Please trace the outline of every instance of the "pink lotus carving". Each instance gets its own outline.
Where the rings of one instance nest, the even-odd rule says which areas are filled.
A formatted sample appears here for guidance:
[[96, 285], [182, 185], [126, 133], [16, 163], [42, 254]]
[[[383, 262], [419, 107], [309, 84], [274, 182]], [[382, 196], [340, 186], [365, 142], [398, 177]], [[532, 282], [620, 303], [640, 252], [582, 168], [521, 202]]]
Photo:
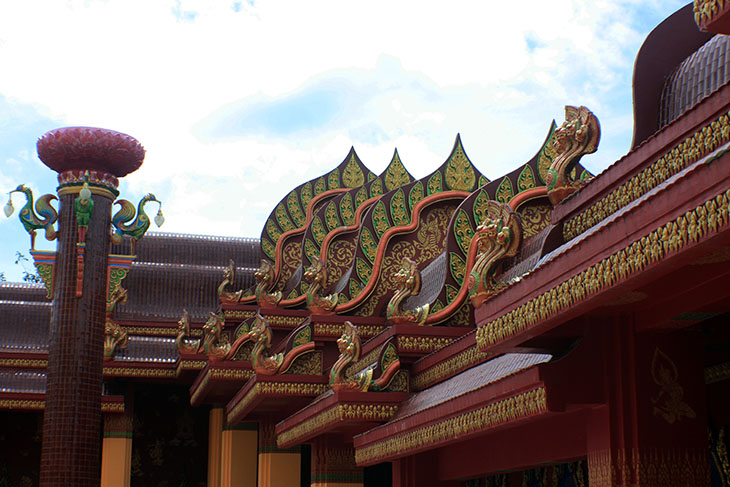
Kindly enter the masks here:
[[93, 170], [111, 174], [117, 177], [122, 177], [138, 169], [142, 164], [145, 154], [144, 149], [136, 139], [126, 134], [106, 129], [87, 127], [64, 127], [47, 132], [37, 141], [37, 150], [39, 158], [50, 168], [60, 173], [71, 170]]

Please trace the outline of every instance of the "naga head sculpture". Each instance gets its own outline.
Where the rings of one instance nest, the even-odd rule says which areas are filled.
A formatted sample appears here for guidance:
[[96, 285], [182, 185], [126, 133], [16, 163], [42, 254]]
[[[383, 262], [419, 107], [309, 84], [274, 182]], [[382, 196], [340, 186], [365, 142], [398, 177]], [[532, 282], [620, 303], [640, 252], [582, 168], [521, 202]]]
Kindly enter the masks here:
[[273, 307], [277, 306], [282, 297], [281, 291], [271, 292], [271, 291], [274, 286], [274, 281], [275, 277], [274, 268], [271, 262], [265, 259], [262, 259], [260, 268], [254, 273], [255, 278], [257, 283], [256, 288], [256, 295], [259, 306], [264, 307]]
[[260, 267], [253, 273], [257, 283], [257, 287], [259, 287], [265, 291], [269, 291], [273, 284], [274, 278], [274, 270], [271, 262], [265, 259], [262, 259]]
[[342, 357], [346, 357], [349, 362], [359, 360], [360, 357], [361, 347], [360, 339], [356, 327], [349, 321], [345, 321], [345, 328], [342, 335], [337, 341], [338, 349]]
[[321, 259], [314, 255], [311, 260], [311, 266], [307, 267], [304, 273], [304, 280], [319, 289], [325, 288], [327, 275], [325, 266]]
[[310, 284], [306, 291], [307, 299], [307, 306], [314, 314], [331, 314], [337, 304], [337, 294], [323, 296], [321, 293], [326, 285], [327, 279], [326, 267], [321, 259], [317, 256], [313, 256], [311, 266], [307, 267], [304, 274], [304, 280]]
[[601, 134], [599, 121], [590, 110], [583, 106], [579, 107], [565, 106], [566, 120], [555, 132], [553, 136], [553, 148], [556, 153], [546, 175], [546, 184], [550, 201], [554, 206], [571, 194], [583, 187], [585, 181], [572, 181], [570, 173], [583, 155], [593, 153], [597, 150]]
[[421, 286], [421, 277], [414, 260], [404, 256], [400, 270], [394, 275], [394, 280], [398, 288], [405, 290], [411, 295], [416, 295], [420, 292]]
[[266, 319], [261, 314], [257, 314], [251, 327], [250, 332], [251, 340], [255, 343], [260, 343], [268, 347], [273, 337], [271, 329]]
[[190, 333], [190, 321], [189, 314], [187, 310], [183, 310], [183, 314], [177, 324], [178, 331], [186, 335]]
[[424, 324], [428, 316], [430, 306], [428, 303], [411, 310], [402, 309], [403, 302], [408, 298], [419, 294], [421, 289], [421, 277], [416, 262], [404, 256], [400, 270], [392, 276], [397, 287], [395, 292], [386, 307], [386, 317], [390, 323], [416, 323], [420, 325]]
[[476, 258], [468, 279], [469, 294], [474, 307], [478, 306], [502, 289], [505, 285], [499, 284], [494, 280], [501, 260], [516, 256], [522, 241], [522, 230], [519, 218], [509, 205], [490, 200], [486, 206], [487, 216], [477, 228], [471, 244], [477, 246]]

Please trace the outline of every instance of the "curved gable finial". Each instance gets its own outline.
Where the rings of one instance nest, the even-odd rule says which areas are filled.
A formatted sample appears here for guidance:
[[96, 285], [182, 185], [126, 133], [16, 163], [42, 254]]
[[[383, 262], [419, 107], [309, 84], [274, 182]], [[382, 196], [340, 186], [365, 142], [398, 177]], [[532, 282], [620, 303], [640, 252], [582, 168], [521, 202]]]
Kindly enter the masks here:
[[556, 154], [548, 171], [546, 180], [548, 195], [552, 204], [556, 205], [571, 194], [577, 191], [585, 185], [585, 180], [571, 180], [569, 174], [583, 155], [593, 153], [597, 150], [601, 134], [599, 121], [592, 112], [584, 106], [579, 107], [565, 106], [566, 120], [556, 131], [553, 144]]

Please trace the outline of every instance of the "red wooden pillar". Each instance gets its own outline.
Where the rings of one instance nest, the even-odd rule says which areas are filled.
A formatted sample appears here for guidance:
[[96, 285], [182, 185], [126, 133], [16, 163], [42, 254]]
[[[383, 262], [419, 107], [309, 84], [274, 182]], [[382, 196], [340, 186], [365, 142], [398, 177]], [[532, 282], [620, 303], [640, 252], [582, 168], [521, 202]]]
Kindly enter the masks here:
[[704, 397], [703, 363], [699, 335], [681, 331], [668, 334], [636, 334], [632, 317], [622, 317], [603, 324], [603, 347], [606, 405], [594, 411], [587, 423], [589, 482], [590, 487], [618, 486], [665, 487], [696, 485], [708, 485], [709, 477], [706, 411]]

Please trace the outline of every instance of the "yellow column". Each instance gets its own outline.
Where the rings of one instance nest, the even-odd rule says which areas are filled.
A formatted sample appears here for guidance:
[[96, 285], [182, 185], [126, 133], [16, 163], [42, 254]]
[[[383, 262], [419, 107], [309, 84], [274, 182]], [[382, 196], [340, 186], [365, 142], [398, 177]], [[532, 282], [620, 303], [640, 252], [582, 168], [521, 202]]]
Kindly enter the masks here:
[[207, 487], [221, 487], [221, 458], [222, 434], [224, 411], [224, 407], [214, 407], [210, 409], [209, 418], [208, 465], [208, 470]]
[[277, 449], [273, 422], [263, 422], [259, 424], [258, 471], [258, 487], [289, 487], [301, 485], [301, 477], [300, 452], [299, 447], [285, 450]]
[[101, 487], [129, 487], [131, 474], [132, 442], [132, 426], [131, 415], [117, 413], [113, 414], [107, 413], [104, 417], [104, 427], [102, 447], [101, 482]]
[[257, 435], [258, 425], [254, 423], [245, 423], [234, 425], [223, 425], [221, 448], [221, 470], [220, 477], [221, 487], [257, 487]]

